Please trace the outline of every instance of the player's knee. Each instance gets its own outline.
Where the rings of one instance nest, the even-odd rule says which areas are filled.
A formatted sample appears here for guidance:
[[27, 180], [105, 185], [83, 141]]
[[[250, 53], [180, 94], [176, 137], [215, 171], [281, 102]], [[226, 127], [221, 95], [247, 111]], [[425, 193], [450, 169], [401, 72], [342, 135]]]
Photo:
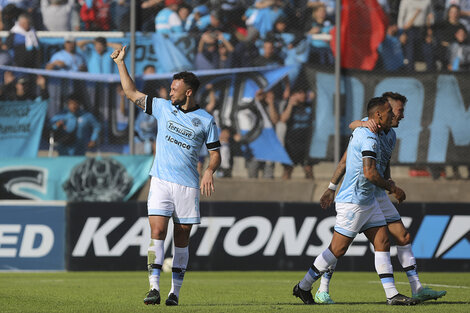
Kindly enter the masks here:
[[154, 228], [156, 229], [151, 229], [151, 237], [152, 239], [161, 240], [165, 240], [166, 236], [166, 230], [165, 230], [158, 228]]
[[407, 230], [406, 232], [396, 238], [397, 242], [398, 245], [401, 246], [407, 245], [411, 243], [411, 237], [409, 232]]
[[390, 249], [390, 244], [389, 240], [387, 236], [379, 236], [381, 237], [376, 237], [374, 241], [374, 249], [377, 251], [389, 251]]

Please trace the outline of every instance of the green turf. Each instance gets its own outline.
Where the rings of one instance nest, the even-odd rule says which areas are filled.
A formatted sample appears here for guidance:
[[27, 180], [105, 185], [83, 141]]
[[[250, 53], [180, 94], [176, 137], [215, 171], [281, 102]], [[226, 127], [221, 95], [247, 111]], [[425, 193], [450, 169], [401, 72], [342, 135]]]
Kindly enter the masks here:
[[[421, 280], [437, 290], [447, 290], [448, 294], [437, 301], [432, 300], [414, 307], [390, 307], [384, 304], [385, 299], [383, 290], [376, 274], [372, 272], [362, 273], [340, 272], [335, 273], [331, 286], [331, 296], [338, 304], [307, 306], [302, 304], [299, 299], [292, 296], [292, 288], [303, 276], [304, 272], [187, 272], [178, 307], [167, 307], [163, 304], [171, 284], [171, 273], [163, 273], [161, 278], [162, 304], [158, 306], [145, 306], [143, 302], [148, 286], [146, 272], [70, 272], [48, 273], [0, 273], [0, 312], [161, 312], [313, 312], [453, 312], [470, 312], [470, 273], [420, 273]], [[410, 288], [404, 273], [397, 273], [395, 277], [399, 291], [410, 296]], [[318, 286], [318, 281], [314, 286], [314, 291]]]

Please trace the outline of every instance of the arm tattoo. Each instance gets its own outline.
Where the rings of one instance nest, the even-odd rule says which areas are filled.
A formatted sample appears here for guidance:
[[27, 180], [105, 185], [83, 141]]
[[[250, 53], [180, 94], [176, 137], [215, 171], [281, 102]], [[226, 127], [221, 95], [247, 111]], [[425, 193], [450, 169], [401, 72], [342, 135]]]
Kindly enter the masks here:
[[145, 110], [145, 101], [146, 97], [144, 97], [146, 96], [142, 97], [136, 100], [135, 103], [137, 106], [144, 110]]

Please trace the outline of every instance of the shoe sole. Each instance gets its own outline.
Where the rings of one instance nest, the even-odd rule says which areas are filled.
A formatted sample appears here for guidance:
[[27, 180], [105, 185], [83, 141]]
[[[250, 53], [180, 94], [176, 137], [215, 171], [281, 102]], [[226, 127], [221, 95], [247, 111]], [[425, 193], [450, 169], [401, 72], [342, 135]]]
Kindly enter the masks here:
[[145, 301], [144, 299], [144, 304], [147, 305], [151, 304], [152, 305], [160, 304], [160, 300], [152, 301], [153, 300]]

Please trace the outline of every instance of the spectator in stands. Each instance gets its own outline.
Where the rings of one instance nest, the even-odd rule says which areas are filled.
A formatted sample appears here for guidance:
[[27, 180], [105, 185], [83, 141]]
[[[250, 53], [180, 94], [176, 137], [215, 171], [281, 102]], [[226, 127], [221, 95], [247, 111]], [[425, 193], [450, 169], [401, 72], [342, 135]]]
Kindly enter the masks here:
[[380, 59], [380, 63], [379, 68], [381, 67], [388, 71], [397, 71], [401, 69], [404, 65], [404, 58], [401, 37], [399, 33], [398, 27], [396, 23], [392, 21], [387, 28], [386, 36], [384, 40], [378, 48]]
[[412, 72], [415, 68], [416, 55], [420, 52], [426, 64], [426, 70], [431, 70], [435, 69], [433, 57], [432, 36], [432, 31], [431, 27], [434, 19], [431, 4], [431, 0], [409, 0], [400, 2], [399, 13], [397, 23], [399, 28], [404, 31], [404, 35], [406, 38], [404, 46], [404, 57], [405, 69]]
[[200, 40], [198, 44], [198, 52], [196, 56], [195, 63], [196, 69], [209, 69], [226, 68], [230, 68], [232, 64], [232, 53], [234, 49], [231, 43], [225, 38], [223, 33], [219, 31], [212, 32], [208, 31], [203, 33]]
[[16, 90], [16, 78], [12, 71], [4, 71], [3, 76], [3, 81], [0, 87], [0, 99], [1, 101], [10, 100], [15, 98]]
[[201, 18], [202, 17], [208, 14], [209, 14], [209, 10], [207, 6], [205, 5], [199, 5], [195, 7], [194, 7], [192, 11], [189, 15], [184, 26], [184, 30], [187, 32], [198, 32], [198, 24]]
[[[280, 118], [279, 113], [275, 104], [275, 99], [274, 92], [271, 90], [266, 92], [261, 89], [256, 92], [254, 102], [255, 100], [256, 105], [263, 107], [266, 112], [273, 127], [276, 125]], [[260, 171], [263, 178], [270, 179], [274, 179], [274, 173], [275, 163], [271, 161], [259, 161], [254, 157], [246, 159], [246, 165], [248, 172], [248, 178], [258, 178]]]
[[470, 42], [468, 38], [468, 33], [465, 28], [460, 28], [455, 35], [456, 41], [450, 45], [449, 50], [449, 62], [448, 69], [452, 71], [470, 71]]
[[283, 65], [283, 61], [275, 52], [275, 48], [273, 39], [269, 38], [267, 38], [263, 43], [263, 53], [257, 57], [253, 60], [253, 66], [257, 66], [278, 65]]
[[41, 11], [43, 23], [45, 30], [50, 31], [76, 31], [80, 30], [79, 14], [77, 9], [75, 0], [41, 0]]
[[100, 124], [96, 118], [91, 113], [87, 112], [80, 108], [81, 103], [80, 96], [72, 94], [67, 98], [67, 109], [51, 118], [50, 124], [54, 134], [54, 139], [57, 144], [57, 148], [59, 155], [66, 156], [84, 155], [87, 149], [90, 149], [96, 147], [98, 138], [101, 128]]
[[8, 50], [7, 46], [5, 44], [1, 43], [1, 39], [0, 42], [0, 65], [12, 65], [13, 63], [13, 59], [9, 53]]
[[[287, 126], [285, 138], [285, 147], [288, 154], [294, 165], [302, 165], [305, 174], [305, 178], [309, 179], [313, 179], [313, 167], [314, 163], [309, 157], [309, 152], [312, 129], [313, 117], [313, 111], [312, 102], [314, 95], [312, 94], [308, 99], [306, 90], [303, 88], [298, 86], [293, 89], [285, 109], [282, 113], [280, 117], [281, 122], [285, 122]], [[294, 167], [291, 165], [283, 164], [284, 170], [282, 178], [286, 180], [291, 178]]]
[[[39, 75], [36, 77], [32, 76], [24, 76], [17, 78], [10, 72], [6, 71], [5, 73], [11, 73], [6, 75], [5, 76], [5, 84], [0, 87], [0, 101], [13, 101], [34, 100], [37, 98], [44, 99], [48, 99], [48, 92], [46, 86], [46, 80], [44, 76]], [[36, 84], [34, 84], [34, 79], [36, 79]]]
[[283, 8], [285, 4], [283, 0], [256, 0], [254, 4], [254, 9], [246, 22], [247, 25], [252, 26], [257, 30], [261, 38], [265, 37], [266, 33], [272, 31], [275, 21], [281, 16], [285, 15]]
[[309, 61], [311, 63], [325, 65], [334, 64], [334, 59], [332, 51], [330, 47], [329, 40], [321, 39], [315, 39], [314, 36], [317, 35], [329, 35], [330, 31], [333, 27], [333, 24], [326, 17], [326, 6], [323, 4], [317, 4], [313, 9], [311, 21], [306, 23], [308, 27], [307, 32], [310, 36], [311, 34], [310, 43], [311, 43]]
[[219, 139], [221, 146], [220, 150], [221, 156], [221, 164], [215, 175], [220, 178], [228, 178], [232, 177], [233, 164], [233, 160], [234, 156], [240, 148], [240, 143], [241, 137], [238, 133], [237, 135], [232, 128], [227, 126], [223, 126], [220, 131]]
[[155, 18], [160, 11], [164, 8], [165, 4], [164, 0], [141, 0], [140, 3], [137, 22], [139, 22], [139, 27], [137, 28], [143, 32], [155, 32]]
[[178, 7], [177, 13], [181, 21], [182, 25], [184, 31], [186, 31], [186, 24], [188, 21], [189, 16], [191, 12], [191, 7], [188, 5], [184, 3]]
[[[335, 17], [336, 0], [323, 0], [319, 1], [315, 0], [309, 0], [307, 6], [309, 8], [313, 8], [313, 9], [318, 6], [324, 5], [326, 9], [327, 20], [334, 21]], [[402, 0], [397, 0], [400, 1]]]
[[110, 15], [111, 1], [107, 0], [79, 0], [79, 4], [81, 5], [80, 14], [80, 18], [83, 23], [83, 27], [80, 28], [89, 31], [109, 31], [111, 28], [111, 17]]
[[177, 12], [179, 6], [182, 2], [182, 0], [165, 0], [165, 8], [158, 13], [155, 18], [155, 31], [162, 34], [181, 33], [183, 32], [183, 27], [182, 22]]
[[67, 36], [64, 40], [64, 49], [61, 50], [53, 54], [50, 60], [46, 65], [45, 68], [49, 70], [56, 70], [79, 71], [86, 71], [86, 64], [83, 56], [76, 52], [76, 45], [75, 38], [71, 36]]
[[115, 49], [121, 49], [121, 44], [109, 42], [103, 37], [97, 37], [93, 40], [82, 40], [77, 42], [77, 46], [81, 49], [82, 53], [85, 57], [87, 64], [88, 72], [92, 73], [96, 73], [107, 74], [114, 73], [115, 69], [114, 62], [109, 56]]
[[17, 21], [11, 30], [9, 35], [6, 41], [6, 45], [11, 52], [12, 50], [14, 63], [18, 67], [36, 68], [40, 66], [40, 53], [39, 42], [34, 28], [32, 28], [29, 14], [24, 13], [19, 16]]
[[449, 50], [451, 44], [457, 41], [456, 34], [459, 29], [464, 29], [465, 31], [465, 27], [460, 21], [460, 8], [455, 5], [451, 5], [448, 9], [446, 18], [443, 22], [436, 24], [433, 31], [436, 36], [437, 45], [436, 54], [436, 58], [441, 62], [443, 69], [448, 69], [449, 62], [448, 58]]
[[465, 26], [468, 33], [470, 30], [470, 0], [446, 0], [446, 9], [448, 9], [451, 5], [455, 5], [459, 6], [460, 9], [461, 21]]
[[[123, 0], [113, 0], [111, 3], [111, 12], [112, 30], [119, 31], [128, 32], [130, 29], [129, 20], [130, 22], [130, 5], [129, 1]], [[153, 31], [154, 27], [152, 24], [153, 27], [149, 28]]]
[[17, 7], [12, 3], [7, 3], [1, 10], [1, 26], [2, 26], [1, 30], [10, 30], [14, 25], [18, 17], [22, 12], [22, 10]]
[[211, 10], [209, 14], [204, 15], [200, 17], [196, 23], [197, 31], [197, 32], [202, 33], [209, 31], [213, 32], [216, 31], [226, 31], [223, 29], [223, 25], [221, 22], [220, 16], [220, 12], [216, 10]]
[[[135, 154], [146, 154], [153, 155], [156, 149], [155, 145], [157, 133], [157, 120], [152, 116], [147, 114], [141, 110], [138, 110], [134, 128], [135, 134]], [[153, 97], [153, 96], [168, 100], [168, 90], [162, 84], [151, 81], [145, 81], [142, 91], [146, 94]], [[143, 76], [157, 73], [154, 65], [147, 65], [144, 69]]]

